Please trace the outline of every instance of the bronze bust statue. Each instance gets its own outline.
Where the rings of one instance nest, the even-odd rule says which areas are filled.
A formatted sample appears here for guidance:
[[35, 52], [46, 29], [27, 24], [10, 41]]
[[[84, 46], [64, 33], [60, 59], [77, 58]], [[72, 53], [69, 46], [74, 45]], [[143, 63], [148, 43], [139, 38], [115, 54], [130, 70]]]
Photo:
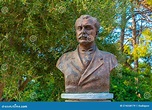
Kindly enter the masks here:
[[91, 92], [95, 93], [104, 92], [109, 92], [109, 88], [110, 72], [113, 69], [117, 66], [117, 61], [114, 55], [108, 52], [105, 52], [98, 49], [95, 43], [95, 40], [98, 34], [98, 31], [100, 27], [100, 23], [97, 20], [97, 19], [89, 15], [82, 15], [77, 19], [75, 23], [76, 35], [77, 40], [79, 43], [76, 50], [71, 52], [66, 53], [61, 56], [57, 62], [56, 67], [64, 74], [65, 82], [65, 89], [66, 93], [86, 93]]

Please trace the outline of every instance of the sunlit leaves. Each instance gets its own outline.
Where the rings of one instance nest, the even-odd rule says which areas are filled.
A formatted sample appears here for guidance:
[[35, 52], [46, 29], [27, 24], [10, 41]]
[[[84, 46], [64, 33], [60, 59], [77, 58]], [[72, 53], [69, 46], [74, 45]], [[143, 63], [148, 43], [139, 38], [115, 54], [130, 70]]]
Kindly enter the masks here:
[[150, 48], [149, 45], [139, 44], [141, 45], [135, 45], [133, 49], [131, 49], [131, 47], [127, 45], [124, 45], [124, 53], [128, 54], [129, 55], [133, 56], [134, 59], [139, 59], [137, 58], [145, 57], [148, 53], [149, 55], [149, 50], [148, 49]]
[[145, 29], [142, 33], [142, 35], [146, 38], [144, 39], [148, 42], [151, 42], [152, 40], [152, 31], [149, 29]]
[[152, 7], [152, 1], [151, 0], [147, 0], [148, 5], [151, 5]]
[[124, 45], [124, 52], [128, 54], [130, 54], [131, 51], [130, 46], [126, 45]]
[[147, 29], [145, 29], [142, 33], [143, 37], [142, 35], [139, 40], [140, 44], [138, 47], [138, 51], [140, 51], [141, 58], [142, 57], [143, 57], [147, 55], [147, 54], [151, 54], [152, 53], [151, 46], [152, 38], [152, 34], [151, 30]]

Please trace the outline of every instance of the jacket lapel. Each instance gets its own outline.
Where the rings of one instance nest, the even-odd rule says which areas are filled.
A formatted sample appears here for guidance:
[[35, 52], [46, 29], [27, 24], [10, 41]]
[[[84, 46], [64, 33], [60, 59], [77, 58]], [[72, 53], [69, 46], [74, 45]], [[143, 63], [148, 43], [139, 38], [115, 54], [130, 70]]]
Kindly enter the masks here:
[[97, 49], [99, 48], [96, 48], [96, 52], [94, 54], [92, 59], [90, 63], [82, 75], [79, 81], [78, 85], [79, 85], [89, 76], [95, 71], [102, 65], [103, 65], [104, 61], [102, 56], [99, 50]]
[[78, 48], [73, 52], [73, 56], [71, 58], [71, 63], [74, 68], [79, 71], [80, 74], [83, 74], [84, 69], [84, 65], [83, 65], [78, 52]]

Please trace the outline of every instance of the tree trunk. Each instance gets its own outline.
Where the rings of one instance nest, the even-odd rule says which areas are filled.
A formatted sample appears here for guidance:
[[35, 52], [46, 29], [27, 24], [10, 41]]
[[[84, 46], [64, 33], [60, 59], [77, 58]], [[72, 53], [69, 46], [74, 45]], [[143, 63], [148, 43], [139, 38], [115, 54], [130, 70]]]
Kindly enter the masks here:
[[27, 78], [22, 84], [23, 85], [19, 86], [19, 91], [23, 91], [26, 86], [27, 85], [30, 80], [31, 82], [31, 80]]
[[0, 83], [0, 102], [2, 99], [3, 92], [4, 86], [4, 84], [2, 83]]
[[[137, 44], [138, 44], [137, 40], [136, 27], [136, 20], [134, 14], [132, 16], [132, 35], [133, 43], [132, 41], [133, 49], [135, 49]], [[135, 57], [134, 62], [134, 71], [138, 72], [138, 59], [139, 58]]]
[[124, 44], [123, 46], [124, 42], [124, 34], [125, 28], [124, 28], [122, 29], [121, 29], [120, 42], [121, 51], [123, 54], [124, 48]]

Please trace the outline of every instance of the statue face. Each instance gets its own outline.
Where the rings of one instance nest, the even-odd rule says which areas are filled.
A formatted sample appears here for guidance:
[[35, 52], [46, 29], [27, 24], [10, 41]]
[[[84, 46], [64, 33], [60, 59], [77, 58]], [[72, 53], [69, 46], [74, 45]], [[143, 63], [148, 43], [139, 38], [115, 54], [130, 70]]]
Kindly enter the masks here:
[[91, 19], [81, 19], [77, 21], [76, 24], [76, 33], [77, 41], [81, 44], [88, 44], [93, 43], [97, 35], [97, 31], [95, 26], [95, 22]]

